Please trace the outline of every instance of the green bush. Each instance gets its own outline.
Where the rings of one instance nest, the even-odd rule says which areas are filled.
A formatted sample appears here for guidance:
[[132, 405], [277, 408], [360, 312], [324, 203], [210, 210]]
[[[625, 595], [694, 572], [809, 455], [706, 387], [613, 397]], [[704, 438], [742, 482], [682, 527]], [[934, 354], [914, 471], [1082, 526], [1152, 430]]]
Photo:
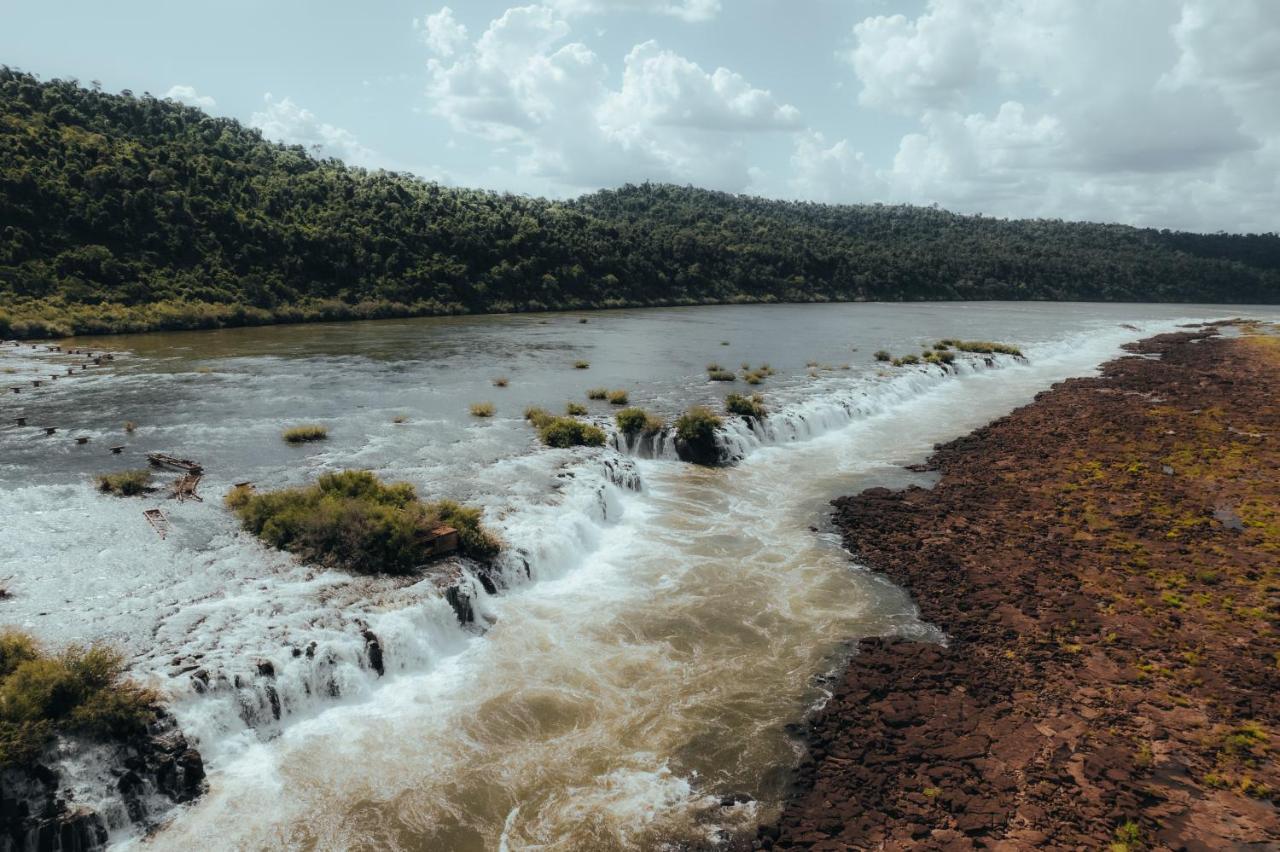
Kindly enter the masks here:
[[609, 391], [604, 388], [595, 388], [593, 389], [589, 389], [586, 393], [588, 399], [595, 400], [603, 400], [608, 397]]
[[915, 365], [920, 363], [920, 357], [913, 354], [909, 354], [895, 359], [891, 362], [894, 366]]
[[114, 494], [118, 496], [135, 496], [145, 493], [150, 490], [151, 472], [145, 468], [127, 470], [115, 473], [99, 475], [96, 479], [98, 489], [104, 493]]
[[227, 495], [226, 504], [237, 514], [244, 528], [271, 546], [293, 552], [307, 561], [364, 573], [407, 573], [431, 559], [431, 546], [426, 536], [436, 527], [444, 523], [457, 528], [464, 553], [483, 558], [498, 552], [498, 542], [481, 527], [479, 510], [464, 509], [451, 501], [422, 502], [408, 483], [384, 484], [371, 472], [350, 470], [324, 474], [311, 486], [258, 493], [249, 488], [235, 488]]
[[1022, 352], [1018, 347], [989, 341], [949, 341], [955, 348], [965, 352], [984, 354], [1006, 354], [1022, 358]]
[[879, 362], [889, 362], [893, 360], [891, 353], [885, 350], [879, 350], [874, 353], [875, 360]]
[[713, 381], [728, 382], [732, 382], [736, 380], [736, 376], [733, 372], [724, 370], [718, 370], [716, 371], [709, 371], [708, 376], [709, 380]]
[[122, 736], [142, 731], [155, 717], [157, 696], [123, 678], [124, 662], [121, 654], [103, 646], [73, 647], [58, 655], [45, 654], [28, 634], [9, 630], [0, 634], [0, 768], [26, 764], [36, 759], [51, 736], [59, 732], [77, 733], [96, 737]]
[[763, 404], [763, 397], [757, 393], [749, 396], [733, 393], [725, 397], [725, 408], [727, 413], [746, 417], [763, 418], [768, 412]]
[[628, 403], [629, 399], [628, 393], [624, 390], [614, 390], [609, 392], [607, 397], [608, 401], [611, 405], [625, 405]]
[[620, 431], [627, 435], [631, 435], [642, 432], [649, 434], [657, 433], [665, 427], [665, 421], [649, 414], [643, 409], [638, 407], [630, 407], [617, 413], [615, 420]]
[[706, 372], [711, 373], [719, 372], [723, 370], [723, 368], [719, 363], [715, 362], [709, 362], [706, 367]]
[[537, 425], [540, 440], [548, 447], [559, 448], [566, 448], [574, 446], [602, 446], [606, 439], [605, 433], [598, 427], [570, 417], [550, 417]]
[[282, 433], [282, 439], [288, 443], [303, 443], [324, 440], [328, 437], [327, 428], [321, 425], [312, 424], [299, 426], [288, 429]]
[[546, 410], [536, 406], [530, 406], [524, 410], [524, 418], [532, 424], [535, 428], [539, 428], [554, 417]]
[[588, 361], [583, 360], [579, 360], [574, 363], [575, 369], [583, 370], [588, 369], [590, 365]]
[[480, 418], [488, 418], [493, 416], [495, 412], [495, 406], [490, 402], [478, 402], [470, 405], [469, 410], [472, 416]]
[[566, 415], [573, 416], [583, 416], [588, 414], [588, 408], [582, 404], [570, 401], [566, 405]]
[[707, 440], [714, 440], [714, 431], [722, 425], [722, 419], [705, 406], [693, 406], [676, 420], [676, 435], [679, 439], [693, 443], [703, 442]]

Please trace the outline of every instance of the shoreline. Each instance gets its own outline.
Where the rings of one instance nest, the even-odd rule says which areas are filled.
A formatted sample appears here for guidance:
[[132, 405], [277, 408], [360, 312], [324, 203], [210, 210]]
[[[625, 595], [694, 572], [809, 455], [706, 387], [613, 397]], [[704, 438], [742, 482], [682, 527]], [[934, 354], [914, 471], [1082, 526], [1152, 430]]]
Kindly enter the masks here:
[[858, 560], [910, 591], [925, 619], [948, 633], [947, 646], [883, 637], [861, 640], [828, 702], [808, 723], [804, 737], [808, 750], [778, 821], [758, 832], [763, 849], [1166, 849], [1277, 848], [1279, 772], [1268, 751], [1280, 733], [1280, 480], [1280, 337], [1247, 326], [1243, 337], [1223, 337], [1213, 330], [1162, 335], [1125, 347], [1134, 354], [1106, 363], [1099, 377], [1065, 380], [1002, 419], [937, 449], [928, 464], [942, 475], [933, 489], [873, 490], [835, 501], [835, 525]]

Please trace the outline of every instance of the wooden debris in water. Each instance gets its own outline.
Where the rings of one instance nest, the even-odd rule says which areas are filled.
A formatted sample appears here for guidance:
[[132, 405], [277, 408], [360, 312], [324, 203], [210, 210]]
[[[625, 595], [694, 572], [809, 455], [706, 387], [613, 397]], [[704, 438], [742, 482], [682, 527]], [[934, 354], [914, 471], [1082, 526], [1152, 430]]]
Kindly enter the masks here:
[[111, 454], [121, 454], [124, 448], [124, 445], [110, 447]]
[[202, 503], [202, 498], [196, 493], [196, 489], [203, 476], [197, 474], [187, 473], [173, 483], [170, 496], [184, 502], [188, 499], [192, 499]]
[[27, 422], [27, 417], [18, 417], [14, 419], [17, 426], [25, 426]]
[[165, 538], [169, 529], [169, 524], [168, 520], [161, 510], [156, 508], [144, 510], [143, 514], [151, 525], [157, 532], [162, 540]]
[[76, 436], [76, 443], [80, 445], [86, 444], [89, 440], [89, 436]]
[[158, 467], [167, 467], [183, 471], [190, 474], [199, 475], [203, 474], [203, 467], [198, 463], [188, 459], [184, 459], [160, 452], [149, 453], [147, 457], [152, 465]]
[[52, 436], [57, 432], [56, 427], [45, 427], [45, 432], [47, 436]]
[[22, 388], [19, 386], [11, 386], [10, 388], [12, 392], [16, 394], [21, 392]]

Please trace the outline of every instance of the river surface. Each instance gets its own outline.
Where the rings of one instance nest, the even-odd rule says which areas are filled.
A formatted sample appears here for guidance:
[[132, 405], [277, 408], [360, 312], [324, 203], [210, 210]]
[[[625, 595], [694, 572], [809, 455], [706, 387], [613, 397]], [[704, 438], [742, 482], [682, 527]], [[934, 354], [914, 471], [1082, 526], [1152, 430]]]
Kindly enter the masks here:
[[[22, 394], [4, 393], [0, 442], [0, 577], [11, 596], [0, 601], [0, 623], [25, 628], [50, 643], [111, 641], [130, 654], [133, 674], [161, 689], [210, 768], [210, 792], [144, 842], [110, 802], [101, 769], [67, 760], [80, 799], [113, 813], [112, 843], [158, 849], [628, 850], [711, 845], [774, 815], [798, 752], [786, 729], [824, 699], [824, 676], [839, 667], [851, 639], [888, 633], [941, 638], [896, 587], [852, 563], [828, 525], [828, 500], [873, 485], [929, 481], [900, 468], [1070, 376], [1087, 374], [1127, 342], [1192, 321], [1247, 315], [1278, 319], [1274, 308], [1015, 303], [742, 306], [369, 322], [79, 339], [65, 344], [116, 353], [114, 360], [65, 376], [82, 358], [28, 346], [0, 348], [4, 386], [26, 383]], [[352, 466], [413, 483], [424, 497], [450, 497], [478, 506], [505, 543], [502, 588], [491, 595], [465, 567], [457, 580], [472, 598], [477, 621], [464, 627], [432, 578], [359, 578], [302, 565], [240, 533], [220, 498], [237, 481], [272, 487], [305, 483], [320, 472]], [[602, 424], [616, 408], [586, 399], [587, 388], [626, 389], [632, 403], [668, 417], [746, 386], [707, 381], [709, 361], [731, 370], [768, 362], [776, 372], [759, 387], [773, 413], [763, 428], [732, 422], [721, 439], [737, 463], [713, 470], [681, 463], [666, 449], [642, 459], [615, 448], [551, 450], [539, 446], [522, 410], [581, 401]], [[202, 502], [104, 497], [93, 489], [91, 475], [141, 465], [150, 450], [196, 459], [206, 467]], [[962, 358], [955, 371], [875, 362], [876, 349], [904, 355], [944, 336], [1017, 343], [1028, 358]], [[280, 431], [298, 423], [324, 423], [329, 440], [299, 447], [283, 444]], [[386, 657], [383, 677], [370, 669], [364, 631], [376, 635]], [[172, 529], [162, 540], [141, 514], [153, 506], [165, 511]], [[469, 403], [493, 402], [494, 418], [471, 418]], [[31, 377], [64, 374], [36, 389]]]

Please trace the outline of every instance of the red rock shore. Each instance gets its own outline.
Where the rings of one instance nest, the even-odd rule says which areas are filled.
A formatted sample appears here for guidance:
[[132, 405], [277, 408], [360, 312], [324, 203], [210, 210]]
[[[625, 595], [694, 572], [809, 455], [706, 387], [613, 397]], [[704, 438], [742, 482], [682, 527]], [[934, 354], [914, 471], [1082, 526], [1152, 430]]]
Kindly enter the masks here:
[[761, 830], [757, 847], [777, 849], [1040, 849], [1169, 850], [1280, 849], [1279, 770], [1272, 756], [1280, 737], [1280, 343], [1273, 328], [1252, 325], [1239, 337], [1211, 329], [1160, 336], [1129, 347], [1134, 354], [1107, 364], [1099, 377], [1063, 381], [1014, 413], [938, 450], [929, 462], [942, 476], [934, 489], [874, 490], [836, 501], [836, 523], [859, 561], [910, 589], [924, 618], [947, 631], [947, 646], [884, 638], [862, 641], [828, 704], [807, 726], [809, 752], [778, 822]]

